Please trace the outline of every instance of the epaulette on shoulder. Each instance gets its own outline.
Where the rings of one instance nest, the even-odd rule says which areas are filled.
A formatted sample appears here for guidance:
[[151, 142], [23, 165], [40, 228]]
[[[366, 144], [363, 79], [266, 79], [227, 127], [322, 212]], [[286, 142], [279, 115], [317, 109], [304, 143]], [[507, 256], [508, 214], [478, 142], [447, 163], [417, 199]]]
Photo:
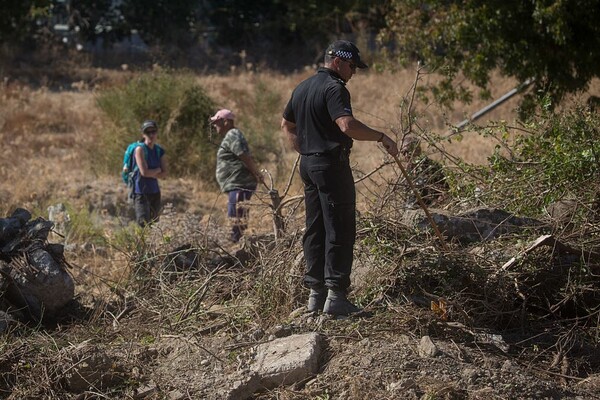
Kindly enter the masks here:
[[333, 77], [333, 79], [344, 86], [346, 85], [346, 82], [342, 79], [337, 77]]

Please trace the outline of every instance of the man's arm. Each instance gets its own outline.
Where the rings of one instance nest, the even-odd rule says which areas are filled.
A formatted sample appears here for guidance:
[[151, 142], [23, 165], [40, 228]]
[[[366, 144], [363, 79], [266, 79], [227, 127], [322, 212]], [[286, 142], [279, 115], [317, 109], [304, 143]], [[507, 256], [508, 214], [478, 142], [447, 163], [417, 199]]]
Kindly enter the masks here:
[[293, 149], [299, 153], [300, 153], [300, 149], [298, 144], [296, 128], [296, 124], [287, 120], [283, 117], [281, 124], [281, 128], [285, 134], [288, 141]]
[[257, 167], [252, 157], [247, 153], [242, 153], [244, 154], [239, 155], [240, 160], [241, 160], [248, 170], [254, 175], [258, 182], [263, 183], [264, 183], [264, 178], [262, 174]]
[[363, 141], [374, 141], [381, 142], [386, 150], [393, 156], [395, 157], [398, 153], [397, 143], [384, 133], [371, 128], [366, 125], [352, 116], [343, 116], [338, 118], [335, 121], [343, 133], [356, 140]]

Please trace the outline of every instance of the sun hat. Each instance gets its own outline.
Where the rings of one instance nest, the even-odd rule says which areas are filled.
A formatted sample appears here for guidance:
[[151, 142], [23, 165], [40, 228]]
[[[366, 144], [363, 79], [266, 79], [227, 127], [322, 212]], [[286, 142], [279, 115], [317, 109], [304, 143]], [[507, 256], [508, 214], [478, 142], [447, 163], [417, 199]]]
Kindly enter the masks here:
[[345, 60], [350, 60], [359, 68], [363, 69], [368, 67], [360, 58], [360, 52], [358, 48], [351, 42], [346, 40], [337, 40], [329, 45], [326, 50], [325, 54], [329, 56], [341, 58]]
[[156, 122], [152, 120], [146, 120], [142, 123], [141, 128], [141, 132], [143, 133], [150, 128], [152, 128], [156, 130], [158, 130], [158, 126]]
[[215, 115], [210, 118], [210, 121], [213, 122], [223, 119], [233, 120], [235, 119], [235, 115], [234, 114], [231, 110], [225, 109], [221, 109], [217, 111]]

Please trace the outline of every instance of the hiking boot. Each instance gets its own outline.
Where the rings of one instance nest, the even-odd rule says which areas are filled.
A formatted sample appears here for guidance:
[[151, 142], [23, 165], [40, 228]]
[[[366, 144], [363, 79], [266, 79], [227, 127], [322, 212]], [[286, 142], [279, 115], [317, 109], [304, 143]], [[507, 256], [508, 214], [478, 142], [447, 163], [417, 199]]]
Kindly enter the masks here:
[[327, 298], [324, 305], [323, 312], [327, 314], [345, 316], [356, 313], [362, 310], [356, 306], [349, 301], [346, 296], [346, 292], [342, 290], [329, 289]]
[[308, 312], [315, 312], [322, 311], [327, 297], [327, 288], [323, 287], [319, 287], [317, 288], [311, 288], [309, 296], [308, 304], [307, 308]]

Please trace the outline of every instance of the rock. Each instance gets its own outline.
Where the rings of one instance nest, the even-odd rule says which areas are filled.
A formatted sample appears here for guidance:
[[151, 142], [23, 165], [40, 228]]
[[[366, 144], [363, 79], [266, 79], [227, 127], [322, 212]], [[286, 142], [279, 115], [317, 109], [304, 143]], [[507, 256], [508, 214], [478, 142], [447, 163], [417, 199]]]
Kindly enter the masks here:
[[499, 334], [483, 333], [475, 333], [475, 336], [479, 342], [488, 344], [492, 344], [505, 353], [509, 351], [509, 345], [505, 342], [503, 337]]
[[[523, 218], [517, 217], [501, 209], [493, 209], [484, 208], [473, 210], [456, 215], [451, 215], [445, 212], [438, 210], [429, 210], [433, 220], [442, 234], [449, 240], [457, 240], [462, 243], [469, 243], [489, 240], [510, 233], [515, 233], [530, 228], [544, 228], [545, 226], [542, 222], [531, 218]], [[416, 209], [414, 210], [406, 210], [403, 216], [403, 224], [423, 230], [430, 229], [431, 225], [423, 210]]]
[[430, 357], [434, 357], [439, 354], [439, 350], [433, 342], [429, 336], [423, 336], [420, 341], [418, 348], [418, 355], [425, 358]]
[[281, 338], [292, 335], [292, 327], [287, 325], [276, 325], [267, 333], [275, 338]]
[[259, 327], [260, 328], [255, 329], [250, 335], [250, 338], [255, 341], [257, 341], [261, 339], [265, 336], [265, 333], [263, 329]]
[[571, 225], [577, 213], [580, 206], [579, 202], [575, 200], [559, 200], [548, 205], [545, 209], [552, 224], [558, 227], [566, 227]]
[[511, 361], [509, 360], [505, 360], [501, 367], [501, 371], [508, 372], [513, 370], [513, 365]]
[[65, 356], [61, 366], [66, 387], [73, 393], [80, 393], [92, 387], [100, 389], [107, 388], [122, 382], [123, 379], [122, 372], [118, 367], [113, 359], [100, 348], [84, 342], [80, 345], [66, 348], [61, 351]]
[[156, 385], [153, 381], [151, 381], [146, 384], [142, 386], [141, 386], [135, 390], [133, 397], [135, 400], [142, 399], [146, 398], [156, 393], [158, 389]]
[[177, 390], [173, 390], [168, 393], [168, 400], [183, 400], [188, 398], [188, 396]]
[[66, 208], [63, 203], [59, 203], [53, 206], [49, 206], [47, 209], [48, 213], [48, 220], [54, 223], [54, 231], [60, 235], [65, 238], [70, 227], [71, 220]]
[[260, 378], [257, 373], [253, 372], [247, 375], [238, 377], [232, 377], [233, 387], [229, 391], [223, 398], [227, 400], [243, 400], [247, 399], [253, 395], [261, 386], [260, 382]]
[[319, 368], [319, 360], [323, 347], [322, 338], [319, 334], [312, 332], [313, 333], [294, 335], [272, 341], [258, 346], [257, 350], [256, 361], [252, 368], [260, 377], [261, 385], [268, 389], [282, 385], [286, 385], [303, 380], [317, 373]]

